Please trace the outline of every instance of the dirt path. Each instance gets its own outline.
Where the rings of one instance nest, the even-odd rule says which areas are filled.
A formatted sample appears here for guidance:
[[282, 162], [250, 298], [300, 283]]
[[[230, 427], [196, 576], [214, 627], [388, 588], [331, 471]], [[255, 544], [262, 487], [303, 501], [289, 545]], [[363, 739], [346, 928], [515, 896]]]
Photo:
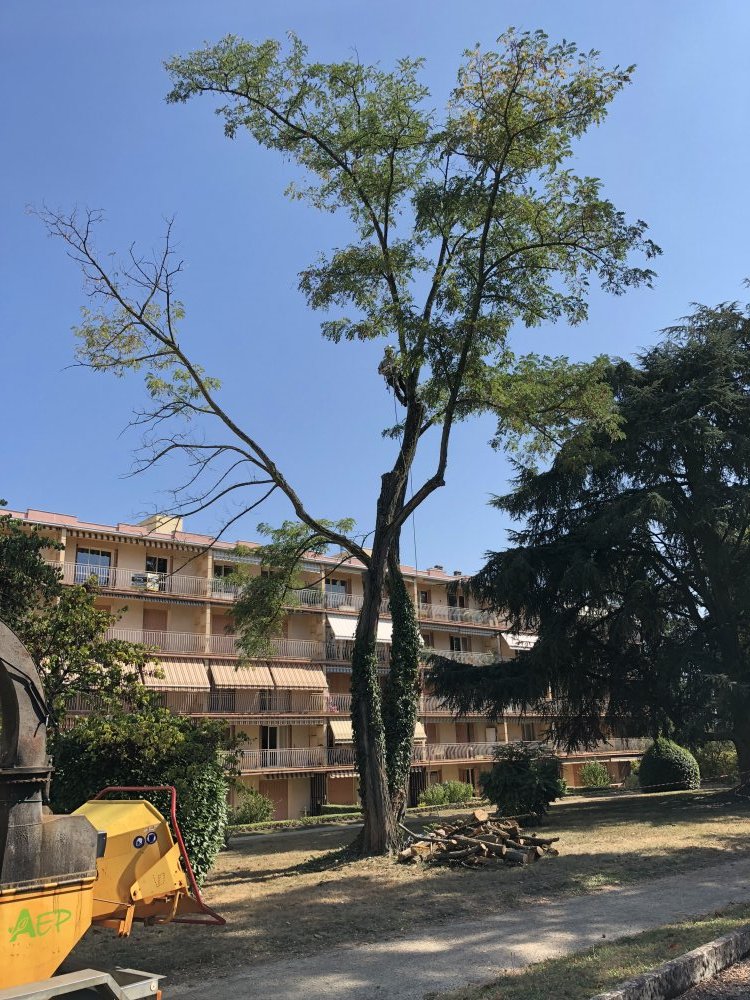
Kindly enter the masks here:
[[471, 982], [484, 982], [503, 971], [592, 946], [603, 938], [613, 938], [635, 933], [678, 919], [700, 914], [750, 898], [750, 859], [743, 858], [695, 871], [590, 895], [523, 905], [512, 911], [435, 928], [373, 944], [337, 948], [316, 955], [270, 963], [245, 969], [237, 968], [229, 975], [193, 988], [180, 987], [179, 996], [188, 1000], [236, 1000], [243, 997], [262, 997], [266, 1000], [373, 1000], [420, 1000], [427, 994], [456, 988]]

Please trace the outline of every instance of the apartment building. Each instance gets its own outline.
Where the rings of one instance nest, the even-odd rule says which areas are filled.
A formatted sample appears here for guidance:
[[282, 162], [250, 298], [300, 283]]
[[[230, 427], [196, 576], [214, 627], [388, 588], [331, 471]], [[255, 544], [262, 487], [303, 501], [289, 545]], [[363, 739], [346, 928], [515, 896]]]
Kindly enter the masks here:
[[[241, 780], [272, 798], [277, 819], [317, 813], [323, 803], [354, 804], [358, 799], [351, 719], [351, 650], [362, 593], [362, 565], [352, 558], [315, 556], [302, 565], [304, 585], [288, 609], [282, 634], [273, 639], [269, 657], [241, 662], [232, 630], [231, 607], [237, 592], [230, 578], [238, 560], [236, 544], [185, 531], [181, 519], [155, 517], [138, 524], [104, 525], [41, 510], [10, 512], [17, 520], [40, 527], [63, 548], [49, 551], [49, 560], [59, 565], [65, 584], [77, 584], [94, 577], [100, 586], [99, 605], [121, 615], [110, 636], [153, 646], [158, 670], [146, 672], [144, 681], [171, 711], [192, 717], [224, 720], [240, 742]], [[428, 690], [422, 691], [414, 740], [409, 799], [415, 804], [425, 785], [454, 778], [479, 786], [479, 775], [490, 768], [497, 744], [543, 737], [542, 720], [514, 713], [492, 720], [482, 716], [457, 717]], [[534, 643], [535, 636], [511, 634], [494, 615], [478, 606], [471, 596], [461, 592], [461, 571], [446, 572], [441, 565], [419, 570], [403, 567], [417, 609], [426, 657], [433, 649], [464, 664], [481, 664], [514, 657]], [[613, 739], [594, 752], [560, 756], [562, 774], [570, 786], [578, 785], [581, 764], [592, 758], [606, 762], [614, 781], [628, 773], [630, 761], [641, 755], [642, 740]], [[387, 604], [384, 600], [378, 630], [378, 655], [383, 678], [388, 670], [391, 623]], [[252, 557], [253, 542], [242, 542], [249, 573], [262, 571]], [[72, 716], [89, 710], [82, 704], [70, 704]]]

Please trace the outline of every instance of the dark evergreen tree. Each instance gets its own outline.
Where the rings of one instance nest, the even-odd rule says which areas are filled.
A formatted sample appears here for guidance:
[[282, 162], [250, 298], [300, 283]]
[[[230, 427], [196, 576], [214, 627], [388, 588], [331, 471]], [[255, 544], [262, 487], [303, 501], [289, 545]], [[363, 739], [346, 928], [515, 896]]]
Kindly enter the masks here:
[[607, 374], [623, 420], [618, 438], [582, 429], [563, 445], [547, 471], [519, 470], [513, 492], [493, 502], [525, 525], [511, 534], [512, 549], [494, 554], [472, 582], [476, 595], [507, 615], [511, 629], [533, 629], [540, 636], [534, 648], [514, 661], [473, 669], [442, 660], [432, 666], [432, 684], [456, 709], [500, 713], [512, 704], [546, 711], [551, 735], [569, 747], [587, 745], [624, 726], [637, 733], [675, 733], [696, 746], [705, 740], [731, 739], [738, 749], [740, 773], [747, 779], [750, 763], [750, 312], [733, 303], [713, 308], [699, 307], [635, 364], [613, 361]]

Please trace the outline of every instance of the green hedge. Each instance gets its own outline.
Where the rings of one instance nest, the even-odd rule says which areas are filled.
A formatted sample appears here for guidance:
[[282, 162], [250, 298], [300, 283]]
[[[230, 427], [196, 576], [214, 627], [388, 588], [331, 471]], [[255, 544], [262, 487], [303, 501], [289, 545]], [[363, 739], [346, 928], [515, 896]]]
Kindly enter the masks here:
[[700, 770], [697, 761], [689, 751], [670, 740], [660, 737], [651, 746], [642, 757], [638, 775], [641, 789], [646, 792], [653, 792], [700, 788]]

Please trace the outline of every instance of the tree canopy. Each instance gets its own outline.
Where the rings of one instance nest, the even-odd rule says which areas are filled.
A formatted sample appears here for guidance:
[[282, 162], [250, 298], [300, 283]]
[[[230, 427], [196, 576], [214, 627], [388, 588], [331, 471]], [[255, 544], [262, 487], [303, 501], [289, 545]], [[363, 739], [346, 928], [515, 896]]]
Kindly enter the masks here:
[[676, 733], [696, 743], [711, 739], [732, 739], [738, 747], [742, 772], [750, 765], [750, 310], [731, 303], [712, 308], [700, 306], [634, 363], [613, 360], [607, 375], [623, 424], [619, 439], [582, 429], [563, 445], [546, 471], [520, 470], [513, 491], [493, 502], [524, 525], [511, 533], [512, 548], [493, 554], [471, 584], [476, 594], [507, 616], [510, 629], [538, 632], [536, 646], [512, 661], [459, 672], [446, 662], [434, 664], [433, 683], [457, 708], [500, 712], [512, 704], [545, 710], [552, 734], [570, 746], [582, 746], [624, 726], [639, 733]]

